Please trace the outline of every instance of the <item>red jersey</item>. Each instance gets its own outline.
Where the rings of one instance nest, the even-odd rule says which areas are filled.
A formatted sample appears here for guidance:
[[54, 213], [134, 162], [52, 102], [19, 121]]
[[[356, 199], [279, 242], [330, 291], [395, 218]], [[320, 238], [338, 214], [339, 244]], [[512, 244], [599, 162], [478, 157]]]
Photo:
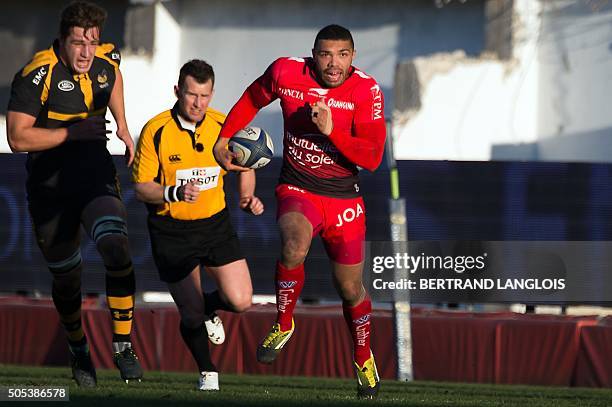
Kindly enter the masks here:
[[[220, 137], [230, 137], [249, 123], [260, 109], [279, 97], [284, 119], [283, 160], [280, 182], [294, 185], [322, 195], [338, 197], [354, 197], [359, 195], [357, 165], [372, 171], [379, 165], [382, 158], [386, 133], [383, 95], [375, 80], [358, 69], [351, 67], [349, 76], [342, 85], [335, 88], [325, 88], [317, 81], [313, 58], [278, 58], [268, 68], [265, 73], [250, 85], [230, 112], [220, 133]], [[329, 136], [322, 135], [311, 119], [309, 105], [321, 99], [332, 109], [333, 131]]]

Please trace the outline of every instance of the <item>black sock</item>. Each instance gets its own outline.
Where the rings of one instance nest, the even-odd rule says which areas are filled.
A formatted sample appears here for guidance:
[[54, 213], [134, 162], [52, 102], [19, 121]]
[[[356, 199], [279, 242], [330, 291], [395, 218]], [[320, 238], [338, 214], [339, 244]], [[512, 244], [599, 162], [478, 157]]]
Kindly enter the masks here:
[[113, 334], [112, 338], [112, 342], [131, 342], [131, 335], [129, 335]]
[[218, 290], [216, 290], [210, 293], [204, 293], [205, 305], [205, 314], [209, 315], [218, 310], [233, 312], [233, 309], [222, 299]]
[[180, 326], [180, 332], [183, 339], [188, 348], [191, 352], [198, 366], [200, 372], [204, 371], [211, 372], [216, 372], [217, 370], [210, 358], [208, 339], [207, 333], [203, 323], [195, 328], [187, 328], [181, 321]]
[[52, 296], [55, 307], [58, 312], [60, 321], [64, 327], [67, 335], [68, 341], [71, 347], [78, 347], [86, 343], [86, 341], [82, 326], [81, 315], [81, 293], [80, 289], [77, 289], [76, 293], [66, 293], [64, 288], [64, 293], [54, 284], [52, 291]]
[[83, 336], [80, 340], [74, 341], [68, 340], [68, 341], [70, 348], [75, 349], [85, 348], [84, 347], [86, 344], [87, 346], [87, 340], [85, 336]]

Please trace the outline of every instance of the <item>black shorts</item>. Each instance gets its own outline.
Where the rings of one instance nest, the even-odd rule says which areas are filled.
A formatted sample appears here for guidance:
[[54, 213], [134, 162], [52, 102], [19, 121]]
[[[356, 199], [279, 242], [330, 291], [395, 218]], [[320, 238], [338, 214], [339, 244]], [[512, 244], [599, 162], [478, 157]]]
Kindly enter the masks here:
[[100, 197], [111, 196], [121, 201], [120, 188], [116, 178], [111, 182], [94, 184], [85, 188], [75, 188], [71, 193], [62, 195], [58, 188], [49, 188], [28, 186], [28, 207], [32, 221], [32, 225], [38, 244], [46, 258], [53, 257], [57, 247], [62, 247], [67, 251], [69, 246], [72, 250], [77, 250], [79, 246], [83, 211], [91, 202]]
[[188, 276], [193, 269], [200, 264], [216, 267], [225, 265], [245, 258], [242, 254], [238, 237], [232, 226], [227, 208], [209, 218], [196, 220], [178, 220], [165, 216], [149, 215], [148, 224], [153, 256], [161, 280], [167, 283], [177, 282]]
[[43, 187], [27, 187], [27, 198], [29, 211], [35, 228], [45, 224], [57, 217], [61, 217], [63, 222], [68, 223], [72, 222], [78, 224], [81, 222], [81, 214], [84, 208], [91, 202], [97, 198], [104, 196], [112, 196], [121, 200], [120, 186], [117, 177], [112, 180], [104, 183], [97, 183], [85, 188], [75, 188], [69, 193], [62, 194], [58, 189], [46, 189]]
[[35, 227], [43, 225], [57, 217], [62, 217], [62, 223], [80, 223], [82, 210], [93, 200], [102, 196], [113, 196], [121, 199], [120, 187], [115, 166], [110, 153], [106, 150], [105, 146], [98, 143], [82, 142], [84, 143], [66, 143], [56, 148], [39, 152], [29, 153], [27, 162], [28, 174], [26, 185], [27, 196], [29, 208]]

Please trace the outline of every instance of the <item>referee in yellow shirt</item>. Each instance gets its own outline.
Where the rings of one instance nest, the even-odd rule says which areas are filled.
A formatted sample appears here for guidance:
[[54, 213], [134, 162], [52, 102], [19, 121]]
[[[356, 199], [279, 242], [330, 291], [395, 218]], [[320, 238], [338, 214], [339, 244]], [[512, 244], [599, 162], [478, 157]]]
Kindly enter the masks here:
[[[241, 312], [251, 307], [252, 287], [248, 267], [240, 248], [238, 237], [231, 224], [223, 187], [223, 176], [227, 173], [216, 163], [212, 150], [225, 118], [223, 114], [208, 107], [213, 95], [214, 75], [212, 67], [202, 60], [191, 60], [182, 67], [174, 91], [178, 100], [174, 107], [155, 116], [143, 127], [137, 147], [133, 170], [133, 179], [138, 199], [146, 203], [149, 211], [148, 224], [154, 260], [162, 280], [166, 282], [181, 315], [180, 331], [198, 366], [200, 373], [198, 388], [202, 390], [218, 390], [218, 373], [210, 359], [208, 339], [217, 344], [222, 343], [225, 336], [222, 323], [215, 310]], [[262, 203], [255, 195], [255, 174], [253, 170], [237, 173], [241, 209], [259, 216], [265, 210]], [[203, 293], [200, 264], [204, 265], [208, 273], [216, 282], [218, 290], [211, 293]]]

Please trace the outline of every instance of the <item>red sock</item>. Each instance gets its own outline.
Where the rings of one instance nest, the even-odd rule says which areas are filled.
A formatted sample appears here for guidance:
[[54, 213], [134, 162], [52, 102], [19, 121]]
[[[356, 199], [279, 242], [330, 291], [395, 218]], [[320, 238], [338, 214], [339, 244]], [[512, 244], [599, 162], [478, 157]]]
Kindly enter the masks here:
[[277, 321], [280, 325], [281, 330], [285, 331], [291, 329], [293, 313], [294, 309], [303, 287], [304, 283], [304, 265], [302, 264], [292, 269], [289, 269], [279, 262], [277, 262], [276, 277], [276, 289], [277, 317]]
[[353, 307], [343, 304], [343, 313], [351, 335], [353, 340], [354, 360], [361, 367], [370, 357], [370, 337], [371, 315], [372, 306], [370, 298], [367, 295], [362, 302]]

